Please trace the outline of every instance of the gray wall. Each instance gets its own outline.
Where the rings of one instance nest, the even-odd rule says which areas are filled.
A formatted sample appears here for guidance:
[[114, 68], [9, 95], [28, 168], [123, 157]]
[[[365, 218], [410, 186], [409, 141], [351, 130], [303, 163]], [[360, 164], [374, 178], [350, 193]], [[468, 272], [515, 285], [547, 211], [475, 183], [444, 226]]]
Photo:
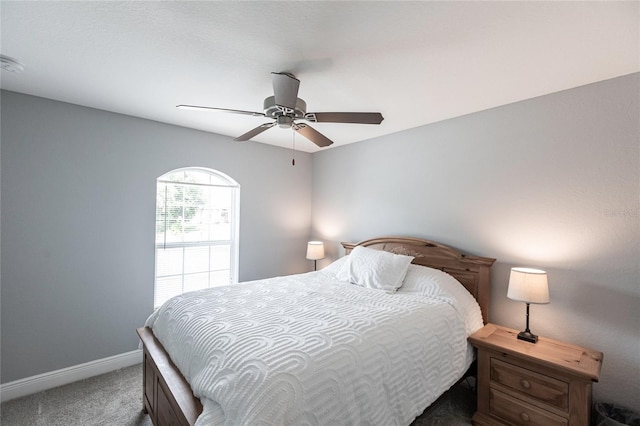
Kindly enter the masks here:
[[313, 236], [326, 241], [329, 257], [322, 265], [342, 254], [338, 241], [356, 241], [382, 235], [409, 235], [433, 239], [477, 255], [498, 258], [493, 270], [490, 321], [523, 330], [526, 306], [505, 298], [510, 267], [515, 266], [540, 266], [549, 272], [551, 304], [531, 306], [531, 330], [540, 335], [564, 340], [605, 352], [601, 381], [594, 386], [594, 397], [640, 409], [640, 216], [640, 145], [639, 74], [635, 74], [460, 117], [392, 135], [313, 154]]
[[306, 243], [310, 234], [311, 178], [311, 154], [296, 153], [296, 167], [291, 167], [291, 150], [262, 144], [233, 142], [230, 138], [69, 104], [3, 91], [1, 109], [2, 128], [1, 233], [2, 272], [1, 303], [1, 379], [2, 383], [138, 349], [135, 328], [143, 324], [153, 305], [155, 192], [156, 178], [172, 169], [188, 166], [210, 167], [229, 175], [241, 185], [240, 253], [240, 281], [307, 271], [313, 267], [305, 258]]

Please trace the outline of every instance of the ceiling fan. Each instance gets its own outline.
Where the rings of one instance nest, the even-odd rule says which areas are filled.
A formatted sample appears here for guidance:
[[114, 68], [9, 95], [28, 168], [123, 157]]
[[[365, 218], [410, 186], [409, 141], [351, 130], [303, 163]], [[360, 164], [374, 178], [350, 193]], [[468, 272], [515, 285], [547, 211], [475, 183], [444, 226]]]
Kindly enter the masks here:
[[299, 120], [320, 123], [326, 122], [335, 123], [380, 124], [384, 118], [380, 112], [306, 112], [306, 102], [297, 97], [299, 88], [300, 82], [294, 75], [285, 72], [279, 73], [271, 72], [274, 96], [267, 97], [263, 104], [264, 112], [257, 112], [192, 105], [177, 105], [177, 108], [196, 110], [211, 110], [270, 118], [274, 120], [261, 125], [234, 139], [238, 141], [247, 141], [277, 124], [280, 128], [291, 128], [320, 147], [325, 147], [330, 145], [334, 142], [305, 123], [300, 123]]

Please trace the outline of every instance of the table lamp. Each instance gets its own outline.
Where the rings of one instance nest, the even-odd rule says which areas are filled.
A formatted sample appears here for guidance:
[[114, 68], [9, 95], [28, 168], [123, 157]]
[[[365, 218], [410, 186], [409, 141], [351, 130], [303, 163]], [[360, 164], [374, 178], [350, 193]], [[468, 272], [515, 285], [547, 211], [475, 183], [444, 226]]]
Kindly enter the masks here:
[[309, 241], [307, 247], [306, 258], [310, 260], [314, 260], [314, 271], [317, 270], [317, 260], [325, 258], [324, 247], [323, 242], [319, 241]]
[[511, 269], [507, 297], [512, 300], [526, 302], [526, 329], [518, 334], [518, 339], [533, 343], [537, 342], [538, 336], [532, 333], [529, 328], [529, 311], [531, 303], [538, 304], [545, 304], [549, 303], [549, 296], [547, 276], [546, 272], [538, 269], [517, 267]]

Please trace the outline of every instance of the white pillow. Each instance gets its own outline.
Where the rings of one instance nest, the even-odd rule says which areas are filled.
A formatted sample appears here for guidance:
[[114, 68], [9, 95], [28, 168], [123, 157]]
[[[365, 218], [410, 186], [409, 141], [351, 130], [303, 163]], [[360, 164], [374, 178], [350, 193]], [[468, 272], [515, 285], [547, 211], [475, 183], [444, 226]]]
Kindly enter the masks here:
[[344, 281], [348, 281], [357, 285], [369, 288], [383, 290], [391, 294], [401, 287], [409, 266], [414, 257], [410, 256], [394, 254], [361, 246], [356, 246], [347, 257], [342, 268], [336, 275], [339, 280]]

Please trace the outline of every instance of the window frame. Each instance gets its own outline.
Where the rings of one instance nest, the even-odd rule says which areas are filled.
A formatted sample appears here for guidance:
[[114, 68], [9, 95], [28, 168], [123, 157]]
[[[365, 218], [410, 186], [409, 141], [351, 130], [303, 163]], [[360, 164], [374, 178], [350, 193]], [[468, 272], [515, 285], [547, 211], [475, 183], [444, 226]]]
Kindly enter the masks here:
[[[158, 207], [157, 208], [158, 194], [158, 185], [161, 183], [177, 183], [188, 185], [209, 187], [219, 187], [231, 189], [231, 197], [229, 217], [230, 225], [230, 236], [229, 240], [219, 240], [168, 242], [166, 241], [158, 243], [156, 240], [157, 234], [157, 228], [154, 234], [154, 295], [153, 302], [155, 308], [161, 305], [156, 305], [157, 284], [158, 274], [158, 250], [163, 249], [195, 247], [199, 247], [221, 245], [230, 245], [229, 285], [238, 283], [239, 269], [239, 233], [240, 211], [240, 185], [232, 178], [224, 173], [214, 169], [203, 167], [183, 167], [177, 169], [171, 170], [156, 178], [156, 201], [154, 226], [157, 227]], [[205, 173], [225, 182], [227, 184], [221, 184], [217, 183], [211, 184], [193, 182], [179, 182], [168, 180], [169, 175], [189, 171], [193, 171], [201, 173]], [[184, 277], [184, 269], [181, 275]]]

